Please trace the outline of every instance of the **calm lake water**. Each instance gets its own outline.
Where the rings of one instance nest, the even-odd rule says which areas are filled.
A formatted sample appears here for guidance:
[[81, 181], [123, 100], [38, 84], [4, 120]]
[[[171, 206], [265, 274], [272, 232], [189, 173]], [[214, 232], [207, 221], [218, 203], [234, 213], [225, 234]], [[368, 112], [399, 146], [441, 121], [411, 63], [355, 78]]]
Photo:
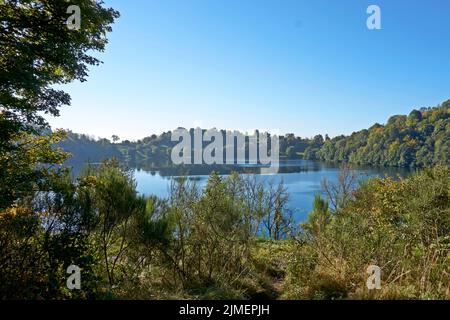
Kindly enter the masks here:
[[[295, 219], [299, 222], [305, 220], [312, 208], [314, 196], [319, 193], [324, 195], [321, 183], [324, 179], [328, 179], [329, 181], [336, 182], [339, 174], [339, 167], [335, 165], [312, 161], [302, 160], [293, 160], [280, 162], [280, 173], [270, 175], [254, 173], [241, 173], [256, 175], [256, 179], [265, 183], [277, 183], [283, 181], [290, 195], [289, 208], [293, 210]], [[168, 196], [169, 188], [172, 180], [180, 176], [176, 173], [171, 174], [170, 170], [158, 171], [146, 171], [136, 169], [135, 174], [139, 192], [146, 195], [155, 195], [164, 198]], [[388, 176], [395, 177], [408, 175], [411, 171], [406, 169], [398, 168], [357, 167], [353, 168], [360, 182], [370, 177], [379, 176], [383, 177]], [[208, 178], [207, 174], [195, 173], [197, 174], [184, 174], [190, 179], [195, 180], [199, 187], [204, 187]], [[223, 173], [224, 177], [228, 173]]]

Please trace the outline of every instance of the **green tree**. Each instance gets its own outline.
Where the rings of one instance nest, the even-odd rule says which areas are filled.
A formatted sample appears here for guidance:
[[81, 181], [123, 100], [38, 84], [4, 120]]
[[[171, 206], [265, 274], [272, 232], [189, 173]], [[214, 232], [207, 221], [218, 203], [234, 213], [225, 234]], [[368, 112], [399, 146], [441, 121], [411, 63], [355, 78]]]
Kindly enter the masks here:
[[136, 183], [130, 173], [128, 173], [122, 170], [116, 160], [105, 161], [99, 168], [89, 168], [80, 179], [80, 184], [86, 188], [91, 196], [92, 209], [95, 213], [95, 233], [100, 245], [100, 253], [103, 257], [104, 265], [109, 284], [113, 286], [115, 282], [115, 271], [117, 266], [120, 262], [129, 246], [131, 223], [133, 217], [138, 216], [144, 213], [146, 208], [146, 200], [137, 194], [136, 187]]
[[46, 122], [40, 113], [46, 113], [57, 116], [59, 112], [59, 107], [70, 104], [70, 96], [62, 90], [54, 89], [55, 85], [68, 83], [75, 80], [86, 81], [88, 66], [97, 65], [101, 62], [90, 54], [94, 51], [103, 51], [107, 42], [106, 33], [111, 31], [111, 25], [119, 15], [117, 11], [103, 7], [101, 2], [86, 0], [80, 0], [76, 3], [81, 9], [82, 24], [80, 30], [71, 30], [67, 27], [66, 22], [70, 15], [67, 11], [69, 3], [63, 0], [5, 0], [0, 3], [0, 51], [0, 103], [3, 126], [1, 141], [7, 141], [20, 130], [31, 130], [36, 126], [44, 126]]
[[408, 116], [408, 120], [407, 121], [408, 125], [412, 125], [416, 123], [421, 121], [422, 119], [422, 114], [421, 112], [417, 110], [413, 110]]
[[289, 146], [286, 150], [286, 155], [288, 159], [294, 159], [296, 156], [296, 152], [294, 147], [293, 146]]
[[[445, 166], [438, 166], [431, 169], [425, 169], [406, 178], [375, 178], [367, 180], [355, 190], [352, 197], [340, 207], [338, 213], [330, 217], [325, 201], [316, 198], [313, 211], [307, 223], [303, 225], [305, 232], [300, 234], [300, 245], [293, 250], [293, 257], [289, 263], [287, 281], [285, 285], [287, 298], [313, 298], [332, 299], [349, 297], [355, 299], [367, 298], [372, 299], [448, 299], [450, 278], [449, 242], [450, 226], [449, 169]], [[370, 263], [382, 267], [383, 283], [381, 290], [373, 291], [367, 290], [365, 270]]]
[[[45, 192], [24, 196], [13, 207], [0, 211], [0, 270], [0, 299], [75, 299], [98, 298], [98, 291], [101, 287], [101, 278], [94, 272], [99, 262], [90, 237], [92, 222], [91, 216], [92, 212], [80, 193], [77, 185], [73, 183], [69, 172], [65, 171], [51, 177], [48, 181], [47, 190], [52, 192]], [[81, 290], [68, 290], [66, 286], [67, 275], [66, 270], [71, 265], [76, 265], [83, 270]]]
[[308, 221], [302, 225], [303, 229], [308, 232], [309, 236], [316, 238], [323, 234], [324, 234], [325, 230], [330, 223], [332, 218], [332, 214], [329, 208], [328, 202], [326, 200], [322, 199], [320, 195], [316, 195], [314, 199], [312, 212], [308, 215]]
[[48, 190], [50, 182], [51, 176], [57, 172], [58, 168], [66, 158], [67, 154], [60, 148], [54, 148], [54, 144], [66, 137], [63, 131], [57, 131], [52, 134], [42, 136], [24, 133], [15, 135], [16, 144], [14, 148], [8, 152], [0, 153], [0, 210], [4, 209], [10, 206], [17, 200], [31, 196], [36, 192], [40, 190]]
[[[82, 82], [86, 80], [88, 68], [101, 62], [90, 53], [97, 51], [103, 51], [107, 42], [106, 33], [111, 31], [111, 25], [119, 15], [115, 10], [102, 7], [102, 2], [87, 0], [76, 1], [81, 10], [82, 23], [80, 30], [70, 30], [65, 23], [70, 16], [67, 12], [69, 2], [62, 0], [2, 0], [0, 4], [0, 149], [0, 175], [4, 181], [15, 181], [16, 185], [5, 185], [14, 191], [5, 197], [10, 201], [15, 189], [31, 189], [43, 179], [39, 173], [22, 174], [10, 169], [16, 167], [24, 158], [23, 154], [30, 149], [21, 142], [34, 138], [25, 137], [26, 134], [41, 135], [48, 129], [43, 114], [58, 115], [60, 107], [70, 104], [70, 96], [55, 86], [78, 80]], [[55, 160], [50, 153], [37, 160], [43, 160], [42, 164], [51, 164]], [[2, 195], [6, 192], [2, 189]]]
[[437, 107], [418, 110], [413, 110], [408, 116], [400, 115], [392, 116], [385, 126], [376, 124], [367, 130], [362, 130], [346, 137], [345, 136], [337, 137], [325, 142], [323, 146], [315, 152], [313, 148], [306, 149], [305, 155], [310, 158], [314, 156], [320, 160], [339, 162], [348, 162], [358, 164], [409, 167], [430, 167], [437, 164], [449, 165], [448, 150], [448, 141], [450, 141], [450, 128], [448, 120], [450, 116], [448, 100]]

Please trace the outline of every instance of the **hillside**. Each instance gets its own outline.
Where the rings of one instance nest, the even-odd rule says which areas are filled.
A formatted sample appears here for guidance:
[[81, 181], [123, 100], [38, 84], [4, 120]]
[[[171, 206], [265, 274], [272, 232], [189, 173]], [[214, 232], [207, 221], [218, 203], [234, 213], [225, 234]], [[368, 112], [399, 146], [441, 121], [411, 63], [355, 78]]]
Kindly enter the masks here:
[[[349, 136], [339, 136], [331, 139], [327, 136], [317, 135], [312, 138], [302, 138], [290, 133], [280, 137], [280, 159], [305, 159], [332, 162], [348, 162], [353, 164], [406, 167], [429, 167], [436, 164], [449, 165], [450, 139], [450, 99], [438, 106], [433, 108], [423, 108], [419, 110], [414, 110], [408, 115], [396, 115], [391, 117], [385, 125], [376, 124], [368, 129], [355, 132]], [[154, 135], [135, 141], [125, 140], [119, 143], [114, 143], [107, 139], [93, 139], [88, 136], [69, 132], [68, 139], [60, 143], [61, 147], [73, 155], [65, 164], [76, 167], [82, 167], [86, 161], [99, 162], [108, 158], [115, 157], [129, 166], [146, 169], [165, 168], [172, 166], [170, 159], [171, 150], [176, 143], [171, 141], [171, 131], [158, 135]]]
[[367, 130], [358, 131], [349, 136], [340, 136], [326, 141], [320, 149], [309, 155], [309, 158], [333, 162], [349, 162], [354, 164], [411, 167], [427, 167], [437, 164], [449, 165], [450, 143], [450, 99], [435, 108], [425, 108], [418, 110], [413, 110], [408, 116], [404, 115], [391, 116], [386, 125], [375, 124]]

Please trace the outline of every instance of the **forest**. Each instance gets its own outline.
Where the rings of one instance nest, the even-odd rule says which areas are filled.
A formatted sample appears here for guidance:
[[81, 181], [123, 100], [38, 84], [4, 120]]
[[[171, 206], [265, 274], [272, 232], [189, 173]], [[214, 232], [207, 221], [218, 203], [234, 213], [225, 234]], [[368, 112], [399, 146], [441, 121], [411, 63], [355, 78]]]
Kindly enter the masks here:
[[[351, 170], [343, 168], [338, 184], [327, 186], [329, 198], [317, 196], [307, 222], [297, 226], [292, 219], [286, 203], [289, 196], [282, 184], [270, 188], [248, 177], [235, 174], [224, 178], [213, 172], [204, 190], [185, 179], [173, 182], [168, 199], [139, 196], [133, 176], [116, 162], [108, 161], [99, 166], [89, 167], [74, 181], [69, 173], [53, 175], [47, 181], [51, 193], [41, 192], [22, 197], [9, 207], [2, 206], [0, 217], [0, 298], [5, 299], [450, 299], [450, 172], [446, 166], [426, 169], [405, 179], [371, 178], [355, 189], [349, 188], [353, 180]], [[380, 265], [384, 273], [382, 290], [371, 291], [366, 287], [367, 265]], [[80, 290], [69, 290], [66, 286], [66, 269], [73, 263], [82, 269], [82, 285]]]
[[[140, 141], [98, 140], [60, 130], [51, 130], [44, 115], [58, 116], [61, 108], [70, 105], [70, 95], [62, 89], [66, 83], [86, 81], [90, 69], [102, 63], [92, 54], [104, 51], [108, 42], [107, 36], [120, 13], [99, 1], [80, 0], [85, 27], [78, 30], [67, 29], [66, 0], [40, 1], [2, 0], [0, 4], [0, 204], [0, 300], [236, 299], [450, 299], [450, 170], [448, 166], [449, 102], [434, 108], [412, 112], [409, 116], [393, 116], [385, 126], [378, 125], [347, 137], [302, 139], [289, 134], [282, 138], [283, 157], [343, 162], [337, 182], [324, 182], [323, 186], [326, 196], [317, 195], [307, 221], [297, 224], [287, 204], [290, 195], [283, 183], [269, 186], [257, 181], [253, 176], [234, 173], [226, 177], [212, 171], [204, 189], [192, 181], [182, 178], [172, 182], [167, 199], [139, 194], [130, 164], [166, 165], [171, 146], [169, 133], [151, 136]], [[349, 163], [362, 163], [399, 166], [416, 166], [421, 168], [407, 177], [373, 178], [358, 183]], [[367, 267], [375, 264], [382, 269], [382, 288], [372, 291], [366, 286]], [[69, 287], [67, 270], [75, 264], [81, 272], [81, 287]], [[71, 157], [94, 161], [75, 173], [69, 166]]]
[[[280, 136], [280, 159], [285, 160], [300, 159], [324, 161], [334, 163], [347, 163], [363, 165], [422, 168], [440, 164], [445, 165], [450, 165], [450, 99], [438, 106], [414, 110], [408, 115], [397, 115], [389, 118], [386, 125], [376, 124], [369, 128], [353, 133], [349, 136], [338, 136], [331, 139], [328, 135], [317, 135], [312, 138], [303, 138], [290, 134]], [[115, 136], [110, 139], [96, 139], [87, 135], [69, 132], [66, 140], [60, 142], [59, 146], [73, 155], [65, 164], [69, 166], [79, 167], [88, 161], [96, 163], [114, 156], [130, 167], [139, 168], [150, 170], [173, 167], [170, 156], [176, 142], [171, 141], [171, 131], [158, 135], [154, 135], [135, 141], [126, 140], [118, 143], [119, 137]], [[225, 140], [226, 132], [222, 130], [223, 135]], [[190, 129], [192, 136], [194, 129]]]

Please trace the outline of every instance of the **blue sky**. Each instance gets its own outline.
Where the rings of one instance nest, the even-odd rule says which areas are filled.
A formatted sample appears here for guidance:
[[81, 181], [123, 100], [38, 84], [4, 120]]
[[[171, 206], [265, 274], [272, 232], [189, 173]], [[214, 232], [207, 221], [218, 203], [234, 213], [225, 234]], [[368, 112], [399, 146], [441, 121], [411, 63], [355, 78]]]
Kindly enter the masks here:
[[[63, 109], [59, 118], [49, 119], [51, 126], [104, 137], [116, 134], [123, 139], [135, 139], [180, 127], [194, 127], [249, 130], [255, 128], [277, 130], [281, 133], [292, 132], [301, 136], [309, 137], [319, 133], [332, 135], [345, 134], [368, 127], [376, 122], [384, 123], [390, 115], [410, 113], [411, 108], [436, 105], [450, 97], [450, 2], [446, 0], [423, 1], [389, 0], [294, 1], [282, 0], [107, 0], [106, 4], [120, 11], [121, 15], [109, 36], [110, 42], [105, 52], [99, 55], [105, 64], [92, 68], [87, 82], [70, 84], [64, 88], [72, 95], [72, 106]], [[375, 3], [381, 7], [382, 30], [367, 30], [367, 6]]]

